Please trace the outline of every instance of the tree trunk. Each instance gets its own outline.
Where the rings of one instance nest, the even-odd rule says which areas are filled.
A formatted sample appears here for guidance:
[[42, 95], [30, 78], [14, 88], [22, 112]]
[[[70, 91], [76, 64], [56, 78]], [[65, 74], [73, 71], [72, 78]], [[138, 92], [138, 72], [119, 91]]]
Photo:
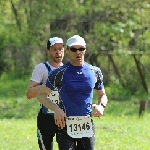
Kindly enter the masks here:
[[124, 82], [123, 82], [119, 71], [117, 66], [114, 61], [112, 56], [109, 54], [108, 53], [108, 57], [110, 61], [110, 62], [112, 65], [117, 76], [118, 76], [120, 83], [124, 88], [125, 86]]
[[13, 0], [10, 0], [12, 8], [12, 10], [14, 14], [16, 21], [16, 23], [19, 29], [20, 32], [21, 30], [21, 25], [20, 21], [18, 17], [18, 13], [16, 8], [13, 2], [11, 1]]
[[146, 110], [148, 106], [148, 101], [144, 100], [141, 100], [140, 103], [139, 112], [139, 116], [143, 115], [143, 114]]
[[140, 66], [140, 60], [137, 59], [135, 55], [133, 55], [134, 60], [139, 74], [143, 87], [147, 94], [148, 92], [148, 88], [146, 83], [144, 74]]

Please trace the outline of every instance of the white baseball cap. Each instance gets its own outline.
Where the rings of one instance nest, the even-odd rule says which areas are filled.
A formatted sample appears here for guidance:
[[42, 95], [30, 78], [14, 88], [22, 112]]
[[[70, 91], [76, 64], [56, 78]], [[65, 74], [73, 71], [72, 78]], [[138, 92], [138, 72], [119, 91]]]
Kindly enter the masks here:
[[82, 37], [78, 35], [75, 35], [73, 36], [67, 40], [67, 41], [66, 45], [70, 47], [76, 45], [86, 46], [86, 44], [84, 38], [82, 38]]
[[47, 48], [48, 48], [58, 43], [63, 44], [63, 39], [58, 37], [52, 37], [54, 38], [50, 38], [47, 43]]

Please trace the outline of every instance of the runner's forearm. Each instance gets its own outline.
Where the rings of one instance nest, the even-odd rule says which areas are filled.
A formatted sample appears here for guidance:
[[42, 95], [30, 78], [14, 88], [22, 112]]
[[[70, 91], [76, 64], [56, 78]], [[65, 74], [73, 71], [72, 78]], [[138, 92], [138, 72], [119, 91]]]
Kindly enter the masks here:
[[37, 95], [39, 91], [42, 86], [43, 85], [38, 85], [34, 87], [29, 87], [27, 91], [26, 95], [29, 100], [33, 98], [37, 97]]
[[47, 99], [47, 95], [46, 95], [42, 93], [43, 94], [39, 93], [37, 96], [37, 100], [47, 108], [53, 111], [54, 111], [59, 108], [59, 106], [51, 101], [48, 97]]
[[106, 94], [102, 95], [99, 99], [98, 97], [98, 105], [102, 105], [101, 104], [105, 106], [106, 107], [108, 100]]

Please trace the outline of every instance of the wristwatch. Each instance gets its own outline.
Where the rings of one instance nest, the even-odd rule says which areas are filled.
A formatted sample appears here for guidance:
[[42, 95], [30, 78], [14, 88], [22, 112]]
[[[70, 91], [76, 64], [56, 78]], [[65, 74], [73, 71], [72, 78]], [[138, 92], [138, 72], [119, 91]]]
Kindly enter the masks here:
[[106, 108], [106, 107], [102, 102], [101, 105], [102, 106], [104, 107], [102, 108]]

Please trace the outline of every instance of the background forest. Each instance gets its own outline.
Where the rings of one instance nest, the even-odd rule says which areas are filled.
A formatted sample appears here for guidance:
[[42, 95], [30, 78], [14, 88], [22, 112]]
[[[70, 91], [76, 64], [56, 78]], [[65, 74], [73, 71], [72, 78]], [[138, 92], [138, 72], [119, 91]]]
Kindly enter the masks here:
[[[147, 98], [150, 88], [150, 63], [149, 59], [150, 53], [150, 30], [149, 26], [150, 22], [150, 3], [146, 0], [127, 0], [123, 1], [113, 0], [61, 0], [57, 1], [51, 0], [1, 0], [0, 5], [0, 76], [6, 74], [13, 78], [24, 78], [27, 76], [31, 75], [32, 69], [40, 62], [46, 60], [45, 50], [46, 48], [46, 43], [49, 37], [56, 36], [62, 37], [66, 41], [71, 35], [78, 34], [85, 38], [87, 43], [87, 48], [86, 61], [92, 64], [100, 67], [104, 75], [105, 82], [105, 86], [108, 87], [108, 94], [111, 96], [110, 99], [117, 99], [120, 94], [119, 100], [124, 100], [129, 99], [131, 96], [136, 95], [141, 98]], [[64, 62], [67, 60], [65, 57]]]
[[[41, 62], [46, 60], [45, 50], [46, 48], [46, 43], [49, 37], [56, 36], [62, 37], [66, 41], [71, 35], [78, 34], [85, 38], [87, 45], [86, 61], [101, 68], [104, 76], [104, 80], [108, 95], [110, 100], [129, 100], [133, 98], [139, 100], [144, 99], [148, 99], [150, 87], [150, 63], [149, 59], [150, 53], [150, 16], [149, 18], [150, 10], [150, 2], [146, 0], [127, 0], [123, 1], [113, 0], [61, 0], [57, 1], [51, 0], [1, 0], [0, 4], [0, 74], [1, 78], [7, 76], [12, 79], [25, 79], [26, 77], [30, 78], [34, 66]], [[68, 59], [65, 57], [64, 62]]]
[[[101, 68], [104, 78], [105, 89], [109, 100], [104, 115], [101, 119], [94, 118], [96, 129], [96, 137], [95, 150], [149, 150], [150, 128], [150, 105], [147, 107], [145, 115], [141, 117], [138, 116], [139, 110], [139, 104], [141, 100], [150, 101], [150, 15], [150, 1], [148, 0], [61, 0], [0, 0], [0, 88], [0, 142], [0, 150], [37, 150], [38, 148], [36, 133], [36, 119], [39, 108], [39, 104], [36, 99], [28, 101], [25, 94], [31, 75], [33, 69], [39, 63], [47, 60], [45, 52], [47, 40], [51, 37], [55, 36], [62, 37], [65, 43], [71, 35], [78, 34], [85, 38], [87, 44], [86, 61]], [[54, 139], [54, 150], [58, 150], [57, 144]], [[97, 98], [94, 94], [93, 103], [97, 103]], [[66, 55], [63, 61], [67, 61]]]

